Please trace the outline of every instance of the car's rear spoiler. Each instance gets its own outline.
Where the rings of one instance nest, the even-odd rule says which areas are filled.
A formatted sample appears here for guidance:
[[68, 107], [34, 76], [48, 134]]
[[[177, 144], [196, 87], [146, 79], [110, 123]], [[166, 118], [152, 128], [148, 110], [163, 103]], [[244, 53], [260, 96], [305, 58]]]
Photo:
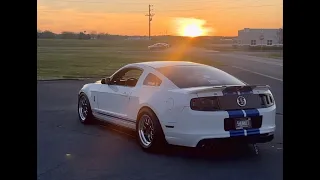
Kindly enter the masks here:
[[223, 93], [230, 94], [240, 92], [246, 93], [247, 92], [251, 92], [255, 89], [268, 90], [270, 89], [270, 86], [268, 85], [249, 85], [241, 86], [228, 85], [224, 86], [215, 86], [196, 88], [191, 88], [187, 91], [189, 95], [190, 94], [203, 93], [207, 92], [218, 91], [222, 91]]

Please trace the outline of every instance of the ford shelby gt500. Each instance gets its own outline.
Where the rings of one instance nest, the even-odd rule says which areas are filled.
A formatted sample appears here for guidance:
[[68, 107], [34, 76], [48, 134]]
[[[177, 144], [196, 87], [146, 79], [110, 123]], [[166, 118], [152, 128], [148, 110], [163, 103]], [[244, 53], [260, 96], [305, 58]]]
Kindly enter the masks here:
[[196, 63], [179, 61], [154, 61], [129, 64], [119, 69], [112, 75], [94, 83], [85, 84], [79, 92], [78, 97], [78, 113], [80, 121], [85, 124], [90, 123], [96, 119], [111, 123], [135, 130], [140, 146], [145, 150], [154, 150], [163, 145], [168, 144], [191, 147], [203, 146], [208, 143], [213, 143], [217, 141], [236, 141], [248, 144], [252, 144], [269, 142], [274, 138], [276, 105], [268, 85], [249, 85], [229, 74], [214, 67]]

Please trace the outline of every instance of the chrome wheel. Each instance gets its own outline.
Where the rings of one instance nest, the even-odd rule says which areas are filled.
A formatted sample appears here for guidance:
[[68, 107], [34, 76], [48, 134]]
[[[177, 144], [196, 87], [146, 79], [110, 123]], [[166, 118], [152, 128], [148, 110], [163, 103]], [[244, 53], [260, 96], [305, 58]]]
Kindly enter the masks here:
[[86, 96], [81, 96], [79, 100], [78, 109], [78, 111], [81, 121], [85, 121], [88, 115], [88, 111], [89, 109], [87, 101], [85, 97]]
[[150, 116], [146, 114], [145, 114], [140, 118], [138, 128], [138, 132], [140, 140], [144, 147], [149, 147], [151, 144], [153, 140], [154, 134], [154, 125], [152, 121]]

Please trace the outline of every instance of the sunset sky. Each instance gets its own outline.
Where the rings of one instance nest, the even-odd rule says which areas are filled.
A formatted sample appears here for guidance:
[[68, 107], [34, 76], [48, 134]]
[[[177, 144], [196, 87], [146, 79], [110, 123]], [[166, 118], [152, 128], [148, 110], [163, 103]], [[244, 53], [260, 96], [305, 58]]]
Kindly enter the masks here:
[[37, 7], [38, 15], [37, 24], [39, 30], [49, 30], [58, 33], [65, 31], [79, 32], [82, 31], [92, 32], [92, 31], [112, 34], [131, 35], [148, 35], [148, 18], [145, 16], [148, 12], [148, 5], [153, 3], [153, 13], [155, 13], [152, 23], [152, 35], [176, 34], [181, 19], [197, 19], [202, 25], [210, 30], [207, 35], [223, 36], [233, 36], [237, 35], [237, 31], [246, 27], [251, 28], [282, 28], [283, 12], [282, 0], [120, 0], [116, 1], [106, 0], [37, 0], [38, 3]]

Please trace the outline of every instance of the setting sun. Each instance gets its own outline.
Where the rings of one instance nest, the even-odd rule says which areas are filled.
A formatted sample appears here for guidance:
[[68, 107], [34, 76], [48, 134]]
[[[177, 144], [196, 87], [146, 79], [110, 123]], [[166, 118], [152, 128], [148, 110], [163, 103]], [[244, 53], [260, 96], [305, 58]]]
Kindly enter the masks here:
[[177, 34], [181, 36], [193, 37], [204, 36], [209, 34], [209, 32], [213, 29], [209, 28], [203, 26], [206, 24], [206, 21], [201, 19], [189, 18], [175, 18], [174, 21], [174, 25], [176, 29]]
[[183, 36], [195, 37], [203, 35], [203, 32], [200, 26], [198, 26], [195, 24], [191, 24], [186, 26], [185, 26], [182, 31], [183, 31], [182, 33], [182, 37]]

